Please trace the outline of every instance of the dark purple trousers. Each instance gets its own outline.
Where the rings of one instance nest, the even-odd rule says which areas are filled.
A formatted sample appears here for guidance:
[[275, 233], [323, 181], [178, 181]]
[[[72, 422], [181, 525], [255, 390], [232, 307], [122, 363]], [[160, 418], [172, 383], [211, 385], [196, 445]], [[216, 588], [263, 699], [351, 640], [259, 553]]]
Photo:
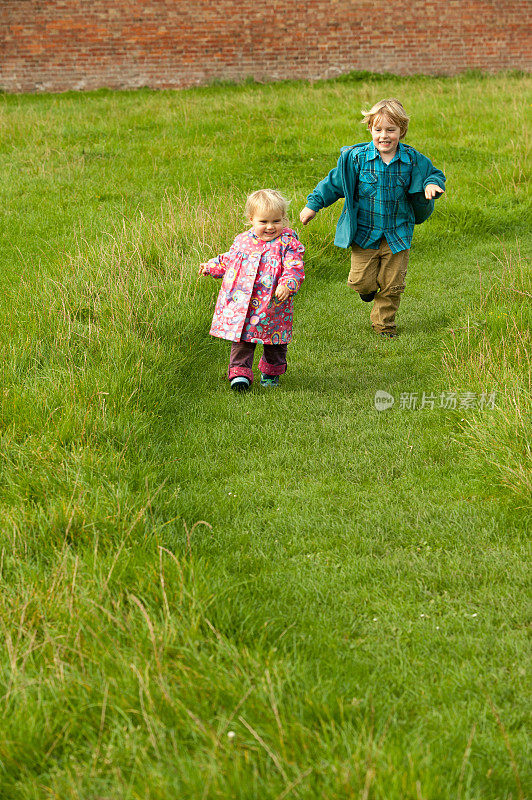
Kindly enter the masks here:
[[[252, 383], [253, 379], [252, 366], [256, 344], [244, 341], [232, 342], [229, 365], [228, 378], [231, 379], [238, 376], [243, 376], [248, 378]], [[288, 344], [264, 344], [264, 351], [259, 362], [259, 369], [262, 374], [271, 376], [285, 374], [287, 367], [287, 362], [286, 358], [287, 348]]]

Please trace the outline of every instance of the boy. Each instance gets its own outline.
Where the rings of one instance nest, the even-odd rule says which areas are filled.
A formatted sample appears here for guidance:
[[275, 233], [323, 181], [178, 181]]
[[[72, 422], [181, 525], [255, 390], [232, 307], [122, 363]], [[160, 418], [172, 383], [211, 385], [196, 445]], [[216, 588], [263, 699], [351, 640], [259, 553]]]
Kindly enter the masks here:
[[314, 188], [300, 214], [301, 221], [305, 226], [320, 209], [329, 206], [342, 196], [346, 200], [336, 228], [335, 244], [340, 247], [352, 247], [351, 263], [348, 284], [357, 291], [364, 302], [374, 301], [370, 317], [374, 332], [389, 338], [397, 336], [395, 318], [404, 289], [410, 249], [415, 224], [427, 220], [434, 208], [434, 200], [445, 191], [445, 176], [424, 155], [400, 141], [406, 135], [409, 120], [401, 103], [395, 99], [378, 101], [368, 112], [362, 112], [372, 136], [372, 142], [342, 148], [337, 166]]

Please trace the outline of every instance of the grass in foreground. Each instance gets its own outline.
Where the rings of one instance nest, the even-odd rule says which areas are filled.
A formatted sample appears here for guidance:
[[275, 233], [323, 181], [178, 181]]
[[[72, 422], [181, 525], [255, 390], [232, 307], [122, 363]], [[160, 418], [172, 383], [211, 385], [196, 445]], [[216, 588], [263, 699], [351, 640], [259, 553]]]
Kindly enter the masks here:
[[[525, 797], [527, 789], [527, 514], [530, 390], [530, 278], [526, 263], [524, 122], [518, 109], [526, 78], [502, 76], [488, 79], [385, 79], [204, 89], [179, 93], [100, 93], [54, 97], [2, 97], [0, 157], [4, 173], [0, 250], [3, 260], [1, 437], [2, 733], [0, 740], [0, 796], [8, 798], [352, 798], [493, 800]], [[432, 220], [417, 231], [397, 342], [380, 342], [368, 330], [367, 309], [346, 290], [347, 255], [331, 245], [338, 208], [328, 209], [301, 235], [308, 248], [307, 278], [297, 302], [295, 340], [290, 349], [290, 370], [279, 393], [234, 398], [223, 380], [228, 348], [207, 335], [217, 285], [195, 280], [198, 261], [225, 249], [240, 227], [244, 193], [264, 185], [276, 185], [294, 198], [294, 221], [306, 194], [336, 161], [338, 146], [365, 138], [352, 112], [383, 96], [400, 96], [414, 119], [408, 139], [448, 173], [449, 191]], [[499, 391], [495, 410], [401, 408], [399, 397], [454, 392]], [[372, 403], [378, 388], [397, 397], [393, 410], [379, 414]]]

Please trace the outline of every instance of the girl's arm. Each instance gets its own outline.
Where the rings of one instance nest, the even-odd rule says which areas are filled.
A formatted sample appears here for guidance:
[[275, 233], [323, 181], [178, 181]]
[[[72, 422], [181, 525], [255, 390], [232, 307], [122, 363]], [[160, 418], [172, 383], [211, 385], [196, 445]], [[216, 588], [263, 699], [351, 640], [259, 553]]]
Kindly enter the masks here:
[[235, 247], [234, 242], [229, 251], [223, 254], [219, 255], [200, 265], [200, 275], [209, 276], [216, 278], [222, 278], [226, 272], [233, 255]]
[[278, 283], [275, 295], [280, 300], [285, 300], [288, 296], [296, 294], [300, 287], [304, 279], [304, 257], [305, 248], [294, 233], [286, 235], [288, 236], [283, 235], [282, 270]]

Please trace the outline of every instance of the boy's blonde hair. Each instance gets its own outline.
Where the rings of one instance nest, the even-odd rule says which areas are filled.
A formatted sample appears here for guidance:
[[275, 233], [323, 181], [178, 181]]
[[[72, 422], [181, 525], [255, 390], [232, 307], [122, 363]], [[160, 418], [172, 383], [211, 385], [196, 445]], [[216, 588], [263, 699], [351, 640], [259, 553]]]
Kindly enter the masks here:
[[409, 118], [399, 100], [392, 98], [379, 101], [368, 111], [361, 112], [364, 116], [362, 123], [367, 125], [370, 131], [374, 124], [379, 122], [384, 115], [400, 129], [400, 139], [405, 136], [408, 128]]
[[262, 211], [267, 213], [278, 211], [284, 221], [288, 222], [288, 210], [289, 202], [279, 191], [272, 189], [258, 190], [250, 194], [247, 198], [245, 209], [246, 215], [248, 219], [252, 219], [256, 214]]

